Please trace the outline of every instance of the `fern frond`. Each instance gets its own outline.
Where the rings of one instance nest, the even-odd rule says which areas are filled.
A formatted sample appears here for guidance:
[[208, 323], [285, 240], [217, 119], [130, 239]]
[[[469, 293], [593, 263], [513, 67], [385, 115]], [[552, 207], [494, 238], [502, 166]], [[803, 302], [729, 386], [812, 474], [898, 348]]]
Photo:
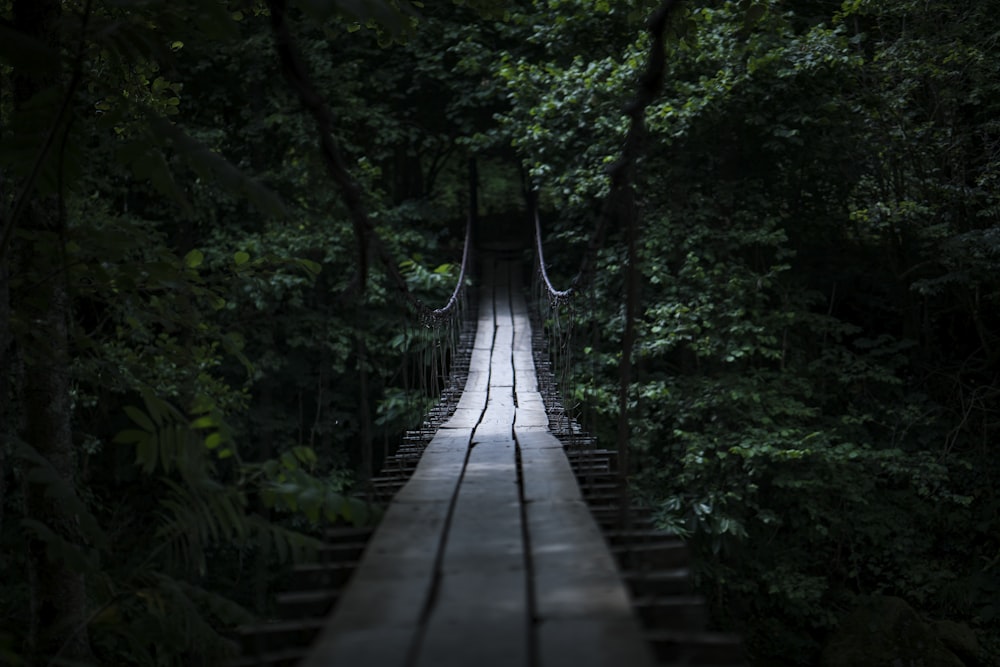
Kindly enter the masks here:
[[96, 644], [108, 646], [115, 654], [132, 656], [135, 664], [152, 667], [215, 667], [238, 654], [238, 646], [222, 633], [253, 620], [253, 616], [239, 605], [221, 596], [191, 584], [160, 573], [147, 571], [134, 578], [135, 587], [128, 591], [120, 592], [107, 604], [105, 612], [94, 619], [92, 630]]
[[251, 538], [263, 551], [265, 555], [275, 554], [278, 561], [284, 563], [289, 561], [298, 562], [314, 557], [317, 551], [322, 544], [321, 540], [297, 531], [286, 528], [270, 521], [258, 515], [251, 515], [246, 518], [251, 528]]
[[207, 479], [195, 486], [183, 485], [168, 479], [163, 479], [171, 494], [161, 501], [164, 521], [155, 534], [158, 539], [168, 542], [172, 553], [188, 568], [192, 568], [202, 574], [206, 571], [205, 548], [209, 546], [245, 541], [251, 529], [246, 514], [246, 496], [239, 490]]

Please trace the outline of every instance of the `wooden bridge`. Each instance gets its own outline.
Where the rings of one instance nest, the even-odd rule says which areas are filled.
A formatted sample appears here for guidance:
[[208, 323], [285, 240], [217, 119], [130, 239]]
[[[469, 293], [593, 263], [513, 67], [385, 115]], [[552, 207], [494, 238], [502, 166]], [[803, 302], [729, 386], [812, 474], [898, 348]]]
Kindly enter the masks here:
[[[707, 617], [703, 601], [692, 593], [685, 546], [671, 535], [654, 530], [648, 517], [639, 517], [625, 529], [614, 527], [614, 487], [610, 452], [573, 449], [573, 428], [558, 437], [550, 428], [552, 396], [542, 397], [533, 350], [537, 348], [525, 300], [519, 263], [489, 255], [482, 263], [477, 324], [461, 391], [412, 458], [415, 464], [371, 536], [350, 532], [332, 535], [325, 562], [299, 568], [293, 590], [280, 599], [296, 618], [253, 627], [244, 634], [244, 657], [234, 665], [299, 665], [306, 667], [645, 667], [655, 665], [742, 665], [740, 642], [733, 636], [704, 630]], [[585, 476], [580, 485], [569, 453]]]

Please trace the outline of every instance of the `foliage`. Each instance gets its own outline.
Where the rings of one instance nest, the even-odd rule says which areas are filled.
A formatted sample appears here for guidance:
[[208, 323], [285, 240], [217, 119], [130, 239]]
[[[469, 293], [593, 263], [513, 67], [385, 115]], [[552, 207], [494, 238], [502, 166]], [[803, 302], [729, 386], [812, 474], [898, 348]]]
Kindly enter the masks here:
[[[325, 524], [377, 521], [379, 511], [357, 497], [379, 459], [375, 441], [386, 449], [425, 411], [433, 373], [424, 359], [436, 348], [385, 275], [385, 266], [374, 271], [364, 295], [350, 289], [356, 263], [347, 206], [324, 171], [315, 130], [277, 68], [266, 2], [149, 2], [132, 5], [98, 1], [62, 3], [54, 33], [41, 40], [20, 32], [12, 21], [15, 2], [0, 2], [0, 171], [2, 187], [0, 307], [0, 421], [6, 421], [0, 446], [0, 587], [0, 662], [60, 658], [28, 655], [28, 618], [22, 612], [37, 593], [26, 581], [25, 543], [44, 543], [48, 565], [84, 575], [88, 613], [69, 636], [87, 635], [96, 663], [125, 665], [218, 664], [235, 649], [230, 637], [233, 627], [268, 612], [266, 590], [292, 561], [308, 556]], [[291, 7], [292, 27], [304, 65], [337, 121], [334, 133], [362, 190], [373, 225], [402, 265], [412, 294], [435, 307], [452, 292], [464, 226], [464, 157], [460, 142], [487, 117], [487, 96], [472, 104], [460, 94], [476, 74], [452, 75], [456, 56], [436, 45], [463, 41], [473, 10], [462, 9], [454, 22], [408, 2], [301, 1]], [[29, 314], [49, 308], [42, 285], [55, 281], [67, 286], [74, 467], [68, 473], [23, 439], [24, 375], [43, 365], [46, 336]], [[21, 484], [41, 485], [61, 512], [50, 523], [26, 515]], [[52, 199], [57, 213], [49, 230], [26, 226], [17, 206]], [[23, 104], [16, 95], [18, 76], [51, 73], [53, 84]], [[443, 93], [452, 100], [444, 117], [436, 103]]]
[[[0, 4], [0, 259], [0, 586], [0, 660], [15, 663], [25, 655], [26, 545], [42, 543], [50, 565], [86, 575], [92, 657], [108, 664], [216, 664], [231, 648], [224, 631], [266, 610], [264, 573], [309, 550], [323, 521], [369, 521], [374, 512], [353, 496], [397, 436], [423, 413], [447, 356], [436, 342], [457, 332], [430, 333], [414, 321], [387, 270], [398, 267], [409, 290], [427, 305], [443, 303], [457, 278], [470, 158], [478, 158], [482, 208], [500, 213], [526, 184], [540, 191], [554, 276], [571, 278], [609, 189], [607, 170], [620, 159], [631, 100], [651, 46], [643, 25], [653, 0], [417, 3], [400, 1], [300, 0], [288, 12], [302, 67], [333, 119], [331, 135], [395, 266], [374, 265], [364, 294], [351, 290], [357, 266], [349, 206], [328, 175], [312, 121], [277, 68], [266, 2], [63, 2], [52, 32], [37, 39], [16, 29], [11, 0]], [[700, 581], [724, 624], [743, 630], [757, 664], [813, 664], [829, 631], [860, 595], [899, 594], [927, 614], [969, 622], [987, 646], [996, 646], [1000, 503], [996, 494], [999, 299], [997, 19], [987, 2], [713, 0], [682, 3], [667, 31], [665, 89], [649, 108], [634, 182], [642, 289], [636, 346], [622, 358], [625, 323], [623, 231], [611, 228], [598, 255], [594, 281], [561, 318], [577, 327], [570, 396], [600, 439], [614, 438], [619, 363], [634, 365], [629, 411], [636, 488], [658, 508], [660, 522], [688, 536], [699, 553]], [[74, 462], [69, 471], [24, 437], [25, 416], [38, 400], [24, 391], [25, 378], [46, 366], [49, 336], [35, 315], [55, 309], [54, 285], [67, 293]], [[41, 488], [59, 509], [47, 522], [26, 513], [26, 488]], [[46, 82], [29, 100], [19, 99], [25, 77]]]
[[[660, 523], [690, 537], [700, 555], [700, 581], [724, 624], [743, 629], [756, 664], [815, 664], [825, 635], [861, 594], [903, 595], [927, 614], [963, 620], [989, 635], [996, 612], [996, 502], [995, 411], [983, 401], [997, 396], [995, 194], [989, 187], [996, 169], [995, 80], [985, 73], [993, 60], [985, 51], [997, 24], [975, 3], [885, 3], [877, 1], [842, 3], [716, 2], [688, 4], [675, 15], [667, 45], [666, 89], [646, 113], [647, 134], [637, 172], [636, 199], [641, 225], [642, 314], [632, 359], [638, 379], [630, 388], [631, 445], [639, 462], [634, 484], [659, 510]], [[500, 118], [499, 132], [517, 148], [556, 223], [552, 238], [567, 250], [552, 262], [570, 276], [609, 184], [601, 168], [618, 160], [626, 124], [620, 107], [633, 93], [650, 44], [620, 5], [588, 13], [581, 2], [537, 2], [522, 15], [524, 40], [545, 46], [540, 52], [505, 52], [494, 70], [507, 87], [511, 110]], [[622, 236], [613, 230], [599, 257], [599, 269], [577, 318], [574, 390], [589, 428], [610, 443], [617, 416], [617, 379], [624, 323]]]

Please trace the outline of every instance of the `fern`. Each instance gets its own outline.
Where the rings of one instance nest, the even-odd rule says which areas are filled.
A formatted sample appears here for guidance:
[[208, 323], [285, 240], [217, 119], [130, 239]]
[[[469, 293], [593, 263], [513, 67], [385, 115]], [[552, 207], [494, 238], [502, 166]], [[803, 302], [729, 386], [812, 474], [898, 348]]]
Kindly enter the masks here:
[[156, 572], [143, 572], [132, 580], [133, 586], [125, 591], [107, 590], [111, 595], [93, 621], [98, 648], [113, 655], [129, 655], [134, 664], [152, 667], [215, 666], [238, 654], [238, 646], [223, 633], [223, 629], [250, 622], [253, 618], [252, 614], [230, 600], [184, 581]]
[[314, 556], [317, 550], [323, 544], [320, 540], [295, 530], [289, 529], [266, 519], [258, 515], [251, 515], [248, 519], [254, 540], [260, 547], [266, 556], [275, 554], [279, 562], [298, 562]]
[[320, 542], [304, 534], [278, 525], [248, 511], [250, 494], [258, 492], [265, 505], [302, 513], [314, 524], [322, 517], [332, 521], [342, 517], [366, 519], [368, 514], [365, 504], [344, 497], [328, 482], [316, 478], [307, 472], [318, 462], [314, 451], [307, 447], [293, 447], [278, 460], [255, 466], [241, 465], [238, 485], [224, 485], [214, 479], [214, 460], [229, 458], [235, 450], [232, 432], [222, 416], [210, 405], [199, 405], [198, 415], [192, 420], [162, 399], [147, 393], [143, 395], [144, 409], [132, 406], [126, 409], [127, 416], [139, 428], [124, 430], [115, 438], [116, 442], [135, 445], [136, 463], [148, 474], [158, 473], [168, 493], [160, 502], [160, 523], [154, 533], [160, 551], [164, 552], [168, 565], [205, 575], [209, 568], [208, 550], [225, 546], [257, 546], [268, 556], [274, 554], [280, 562], [298, 560], [315, 551]]
[[204, 575], [207, 569], [205, 553], [206, 547], [220, 544], [245, 541], [249, 531], [245, 510], [247, 498], [237, 489], [206, 480], [196, 486], [185, 486], [168, 479], [163, 479], [170, 494], [161, 502], [163, 522], [155, 533], [156, 537], [167, 550], [173, 560]]

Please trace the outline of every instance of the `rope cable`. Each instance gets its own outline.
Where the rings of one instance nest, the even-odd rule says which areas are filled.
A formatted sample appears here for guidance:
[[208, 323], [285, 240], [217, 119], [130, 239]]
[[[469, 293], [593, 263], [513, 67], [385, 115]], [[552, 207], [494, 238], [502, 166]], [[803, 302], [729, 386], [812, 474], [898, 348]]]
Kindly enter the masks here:
[[541, 234], [541, 227], [537, 204], [535, 204], [533, 213], [534, 215], [534, 229], [536, 257], [540, 274], [542, 279], [542, 283], [547, 291], [549, 300], [557, 304], [562, 302], [570, 298], [574, 292], [575, 282], [566, 290], [557, 290], [553, 285], [547, 271]]
[[471, 212], [467, 219], [462, 259], [457, 284], [445, 305], [440, 308], [422, 313], [428, 319], [428, 323], [445, 321], [450, 315], [461, 310], [461, 303], [464, 293], [465, 277], [468, 272], [471, 258], [472, 216]]

